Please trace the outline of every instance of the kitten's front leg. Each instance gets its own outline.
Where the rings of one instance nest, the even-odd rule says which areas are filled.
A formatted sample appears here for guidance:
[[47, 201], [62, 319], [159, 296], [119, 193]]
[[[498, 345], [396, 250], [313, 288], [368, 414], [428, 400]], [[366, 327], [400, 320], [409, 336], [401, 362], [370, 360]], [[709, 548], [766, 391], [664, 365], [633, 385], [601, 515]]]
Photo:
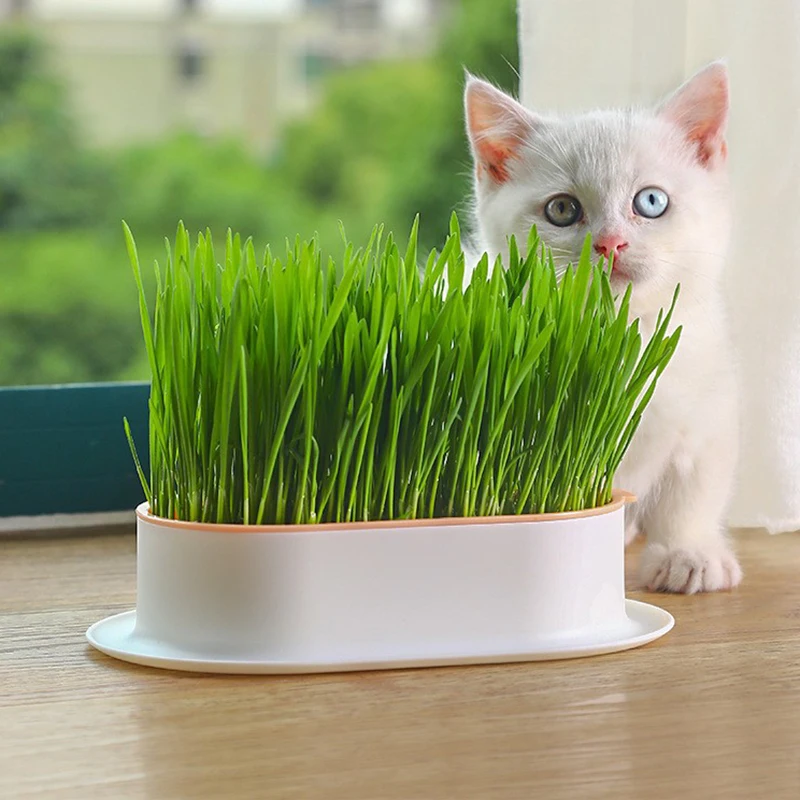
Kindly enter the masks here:
[[716, 442], [706, 442], [694, 455], [671, 462], [657, 498], [644, 514], [643, 526], [648, 542], [643, 552], [640, 572], [643, 585], [653, 591], [692, 593], [732, 589], [741, 582], [742, 571], [730, 544], [724, 523], [724, 516], [735, 469], [736, 453], [735, 436], [721, 436]]

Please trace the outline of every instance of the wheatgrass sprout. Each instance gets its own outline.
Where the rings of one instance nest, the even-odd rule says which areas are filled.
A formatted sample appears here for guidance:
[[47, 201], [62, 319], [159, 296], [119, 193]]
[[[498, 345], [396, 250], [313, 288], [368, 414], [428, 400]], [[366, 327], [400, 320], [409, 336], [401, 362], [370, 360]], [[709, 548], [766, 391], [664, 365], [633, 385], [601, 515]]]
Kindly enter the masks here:
[[629, 291], [615, 303], [605, 265], [592, 262], [588, 243], [578, 263], [558, 280], [552, 259], [533, 229], [523, 258], [513, 242], [508, 263], [492, 265], [483, 257], [463, 290], [464, 256], [455, 214], [443, 249], [431, 252], [419, 269], [416, 221], [404, 250], [378, 227], [361, 250], [345, 241], [340, 261], [323, 260], [318, 240], [295, 241], [278, 255], [269, 248], [258, 256], [253, 242], [228, 233], [222, 258], [217, 258], [209, 231], [193, 242], [181, 224], [162, 267], [155, 265], [156, 297], [151, 318], [133, 236], [124, 228], [138, 288], [142, 324], [151, 373], [149, 409], [149, 477], [144, 474], [125, 426], [151, 512], [162, 517], [213, 523], [312, 523], [522, 514], [594, 508], [610, 502], [613, 479], [659, 378], [677, 346], [680, 330], [668, 331], [673, 306], [662, 314], [650, 340], [643, 344], [637, 321], [629, 321]]

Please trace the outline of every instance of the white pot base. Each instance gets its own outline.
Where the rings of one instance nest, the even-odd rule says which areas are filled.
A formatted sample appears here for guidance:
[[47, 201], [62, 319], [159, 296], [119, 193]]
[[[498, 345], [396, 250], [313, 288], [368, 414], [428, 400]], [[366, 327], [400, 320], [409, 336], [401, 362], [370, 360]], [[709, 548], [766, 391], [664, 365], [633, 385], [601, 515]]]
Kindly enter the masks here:
[[594, 636], [541, 640], [534, 649], [514, 652], [459, 653], [350, 661], [328, 661], [324, 662], [245, 659], [228, 659], [206, 653], [189, 652], [160, 641], [135, 634], [136, 611], [131, 611], [109, 617], [93, 625], [85, 634], [90, 644], [107, 655], [132, 663], [159, 668], [208, 673], [268, 674], [314, 673], [459, 665], [540, 661], [584, 657], [621, 651], [641, 646], [661, 637], [674, 627], [674, 618], [667, 611], [647, 603], [626, 599], [625, 604], [627, 619], [623, 625], [600, 631]]

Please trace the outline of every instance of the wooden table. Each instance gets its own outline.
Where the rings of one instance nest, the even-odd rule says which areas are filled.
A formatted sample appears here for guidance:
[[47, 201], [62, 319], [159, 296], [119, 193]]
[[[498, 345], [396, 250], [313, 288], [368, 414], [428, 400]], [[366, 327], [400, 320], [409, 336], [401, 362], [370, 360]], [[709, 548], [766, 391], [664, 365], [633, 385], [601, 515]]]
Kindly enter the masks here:
[[800, 534], [773, 537], [748, 531], [738, 537], [747, 579], [734, 594], [655, 598], [675, 615], [678, 625], [667, 637], [642, 649], [593, 659], [536, 664], [274, 678], [189, 675], [129, 666], [90, 650], [83, 639], [86, 626], [105, 615], [132, 607], [134, 599], [134, 538], [129, 534], [3, 541], [0, 550], [0, 798], [150, 798], [411, 799], [594, 798], [800, 798]]

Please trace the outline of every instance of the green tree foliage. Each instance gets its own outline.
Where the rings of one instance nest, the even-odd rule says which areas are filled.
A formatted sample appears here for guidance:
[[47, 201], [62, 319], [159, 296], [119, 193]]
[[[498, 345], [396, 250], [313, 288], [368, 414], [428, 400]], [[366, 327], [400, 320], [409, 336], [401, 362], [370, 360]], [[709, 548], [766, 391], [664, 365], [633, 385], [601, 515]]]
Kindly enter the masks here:
[[179, 219], [194, 231], [209, 228], [223, 238], [227, 228], [241, 230], [244, 234], [266, 238], [285, 237], [296, 223], [298, 212], [288, 203], [284, 189], [263, 163], [254, 158], [239, 141], [206, 139], [190, 134], [180, 134], [155, 143], [137, 146], [120, 153], [117, 159], [116, 182], [125, 189], [119, 193], [108, 214], [108, 224], [118, 232], [121, 218], [142, 236], [164, 237], [173, 235]]
[[[407, 228], [404, 203], [397, 204], [409, 185], [408, 172], [415, 173], [443, 125], [443, 82], [441, 71], [435, 63], [402, 61], [379, 64], [335, 74], [328, 82], [321, 105], [309, 119], [298, 122], [286, 132], [284, 147], [274, 167], [282, 185], [290, 188], [297, 201], [316, 210], [310, 220], [317, 229], [342, 221], [351, 237], [365, 237], [377, 221], [392, 229]], [[450, 210], [441, 209], [444, 223]], [[301, 233], [308, 234], [307, 225], [301, 225]]]
[[402, 184], [398, 183], [395, 214], [404, 220], [418, 213], [434, 227], [427, 232], [434, 242], [441, 241], [446, 234], [450, 209], [462, 209], [470, 193], [472, 167], [463, 121], [464, 69], [513, 93], [517, 93], [519, 65], [517, 35], [516, 0], [500, 0], [490, 3], [479, 0], [463, 0], [455, 7], [452, 23], [445, 29], [440, 51], [435, 61], [442, 78], [441, 95], [441, 124], [428, 134], [426, 146], [421, 149], [419, 159], [414, 161]]
[[462, 99], [465, 68], [513, 91], [516, 87], [516, 0], [463, 0], [452, 7], [438, 52], [428, 59], [369, 64], [332, 73], [320, 85], [321, 101], [309, 116], [288, 126], [271, 161], [254, 158], [240, 143], [183, 135], [101, 156], [83, 146], [45, 48], [28, 34], [5, 27], [0, 35], [0, 385], [146, 378], [147, 374], [135, 317], [135, 297], [124, 255], [120, 223], [124, 218], [135, 232], [145, 262], [162, 253], [163, 236], [172, 236], [180, 218], [194, 231], [208, 227], [221, 238], [227, 226], [279, 246], [285, 237], [320, 235], [323, 244], [337, 246], [340, 219], [351, 239], [362, 240], [377, 222], [392, 230], [407, 230], [419, 211], [423, 247], [443, 243], [452, 209], [463, 211], [469, 193], [470, 161], [463, 125]]
[[54, 79], [42, 44], [25, 32], [11, 29], [0, 36], [0, 229], [39, 229], [86, 223], [105, 200], [109, 189], [108, 175], [101, 164], [94, 160], [80, 147], [72, 121], [67, 112], [62, 86]]
[[[137, 316], [123, 260], [119, 256], [119, 235], [113, 240], [81, 230], [70, 231], [0, 234], [0, 273], [2, 277], [0, 296], [0, 385], [88, 382], [116, 378], [121, 369], [138, 355]], [[150, 246], [148, 256], [157, 252]]]
[[341, 218], [351, 236], [360, 237], [379, 220], [392, 229], [406, 229], [415, 215], [420, 212], [425, 243], [441, 242], [446, 234], [450, 211], [462, 208], [469, 195], [471, 163], [463, 123], [464, 69], [516, 92], [518, 65], [515, 0], [497, 0], [492, 4], [479, 0], [466, 0], [454, 5], [438, 54], [423, 63], [396, 62], [362, 67], [338, 74], [329, 79], [321, 107], [309, 118], [291, 127], [278, 167], [284, 185], [293, 187], [304, 204], [317, 209], [316, 219], [332, 214]]

